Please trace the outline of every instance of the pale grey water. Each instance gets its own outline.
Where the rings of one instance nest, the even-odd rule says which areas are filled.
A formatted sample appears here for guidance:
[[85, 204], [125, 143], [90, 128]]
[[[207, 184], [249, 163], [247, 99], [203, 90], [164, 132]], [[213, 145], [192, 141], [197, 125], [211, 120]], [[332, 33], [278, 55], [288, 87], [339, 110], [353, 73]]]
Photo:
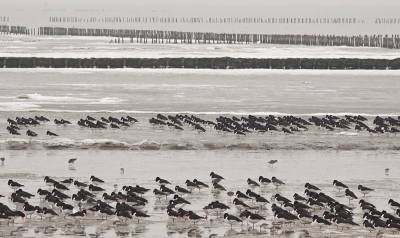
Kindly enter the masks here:
[[95, 37], [49, 36], [0, 35], [0, 57], [40, 57], [63, 58], [157, 58], [199, 58], [203, 57], [207, 58], [218, 57], [253, 58], [330, 58], [393, 59], [399, 57], [398, 50], [384, 48], [362, 47], [345, 47], [294, 45], [254, 44], [167, 44], [136, 43], [136, 37], [131, 44], [129, 38], [124, 38], [124, 44], [110, 43], [115, 41], [117, 37]]

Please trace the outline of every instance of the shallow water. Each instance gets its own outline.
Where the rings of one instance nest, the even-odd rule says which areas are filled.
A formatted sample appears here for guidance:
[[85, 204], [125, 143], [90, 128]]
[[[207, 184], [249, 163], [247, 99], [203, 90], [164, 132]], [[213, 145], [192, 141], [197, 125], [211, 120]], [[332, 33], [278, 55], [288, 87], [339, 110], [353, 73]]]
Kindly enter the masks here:
[[[199, 134], [185, 126], [182, 133], [159, 128], [152, 128], [148, 121], [158, 113], [166, 115], [185, 114], [193, 114], [201, 118], [214, 121], [219, 116], [246, 116], [250, 114], [264, 117], [271, 114], [276, 116], [293, 115], [306, 119], [311, 116], [323, 116], [330, 114], [339, 116], [360, 114], [368, 117], [371, 127], [373, 118], [377, 115], [397, 117], [400, 113], [398, 106], [400, 102], [397, 92], [400, 87], [398, 71], [320, 71], [236, 70], [232, 71], [214, 70], [165, 69], [161, 70], [141, 69], [102, 70], [91, 69], [2, 69], [2, 76], [0, 80], [0, 128], [7, 128], [6, 118], [44, 116], [51, 120], [63, 118], [71, 122], [69, 126], [58, 126], [51, 122], [35, 127], [21, 128], [22, 135], [29, 129], [38, 133], [38, 137], [30, 141], [25, 135], [13, 137], [4, 129], [0, 131], [0, 148], [17, 149], [145, 149], [169, 150], [228, 149], [348, 149], [354, 150], [367, 149], [384, 149], [399, 150], [400, 140], [393, 135], [389, 136], [371, 136], [366, 132], [357, 133], [355, 130], [326, 132], [313, 127], [308, 131], [287, 137], [281, 133], [260, 135], [252, 134], [240, 139], [233, 135], [222, 135], [209, 128], [205, 134]], [[136, 118], [140, 121], [125, 130], [111, 130], [93, 131], [77, 126], [76, 122], [89, 115], [96, 118], [113, 116], [118, 118], [129, 115]], [[48, 129], [61, 137], [53, 140], [45, 135]]]
[[[6, 185], [9, 178], [25, 185], [25, 191], [33, 193], [39, 188], [45, 189], [47, 187], [42, 180], [45, 175], [58, 179], [71, 177], [80, 181], [88, 181], [92, 174], [107, 181], [103, 186], [110, 194], [114, 189], [112, 184], [118, 184], [119, 188], [125, 185], [140, 185], [151, 189], [158, 188], [155, 182], [156, 176], [169, 180], [172, 188], [176, 185], [184, 187], [186, 179], [196, 179], [209, 183], [209, 174], [212, 170], [226, 178], [221, 183], [228, 191], [247, 190], [246, 178], [257, 180], [259, 175], [269, 177], [276, 176], [287, 184], [277, 190], [270, 185], [255, 191], [268, 199], [277, 192], [290, 199], [294, 192], [302, 194], [304, 190], [304, 183], [308, 182], [317, 185], [324, 192], [346, 205], [349, 201], [332, 186], [332, 180], [337, 179], [347, 184], [356, 195], [362, 197], [356, 188], [358, 184], [374, 188], [375, 192], [364, 199], [377, 205], [377, 209], [391, 211], [386, 202], [389, 198], [398, 199], [399, 195], [398, 184], [400, 180], [399, 169], [396, 159], [400, 154], [396, 152], [374, 151], [267, 151], [263, 152], [249, 151], [84, 151], [1, 151], [7, 159], [1, 168], [0, 190], [3, 195], [10, 195], [11, 189]], [[194, 227], [188, 222], [175, 225], [168, 221], [165, 208], [165, 200], [158, 201], [149, 193], [143, 196], [149, 200], [145, 209], [151, 217], [138, 224], [134, 221], [128, 222], [128, 226], [113, 226], [113, 221], [99, 221], [97, 217], [89, 216], [82, 221], [82, 227], [73, 224], [71, 229], [64, 229], [65, 224], [74, 223], [73, 220], [60, 218], [52, 223], [41, 221], [37, 218], [17, 219], [15, 226], [6, 228], [7, 232], [22, 226], [28, 230], [21, 235], [41, 237], [46, 236], [43, 232], [33, 233], [39, 227], [52, 225], [56, 226], [55, 236], [82, 229], [86, 234], [103, 231], [100, 237], [111, 237], [117, 235], [119, 229], [128, 230], [129, 236], [152, 237], [187, 237], [188, 231]], [[185, 207], [186, 210], [192, 210], [201, 215], [205, 215], [201, 208], [216, 199], [229, 205], [231, 200], [223, 191], [218, 197], [213, 196], [210, 189], [205, 189], [200, 192], [195, 191], [186, 198], [193, 204]], [[208, 221], [204, 221], [195, 226], [201, 231], [204, 238], [213, 233], [222, 236], [227, 233], [231, 235], [230, 226], [211, 214]], [[354, 228], [344, 234], [332, 227], [321, 230], [324, 234], [334, 236], [368, 235], [362, 228]], [[300, 233], [300, 229], [306, 229], [313, 235], [321, 234], [314, 228], [298, 224], [294, 227], [288, 227], [284, 230]], [[269, 210], [260, 213], [267, 216], [266, 223], [271, 224], [274, 214]], [[74, 169], [70, 169], [67, 162], [70, 157], [78, 157]], [[355, 211], [355, 221], [360, 224], [362, 212], [358, 207]], [[242, 226], [234, 226], [235, 230], [248, 232], [246, 223]], [[271, 159], [277, 159], [278, 163], [273, 168], [266, 163]], [[384, 170], [386, 167], [390, 168], [390, 175], [385, 175]], [[15, 208], [3, 197], [0, 201]], [[30, 203], [40, 204], [36, 196]], [[229, 213], [238, 214], [233, 205]], [[263, 232], [263, 236], [269, 236], [269, 230]], [[125, 174], [120, 173], [121, 166], [125, 169]], [[355, 207], [357, 202], [352, 201], [350, 206]], [[77, 190], [71, 187], [70, 195]], [[258, 230], [261, 223], [257, 223], [256, 230]], [[255, 231], [251, 231], [256, 235], [261, 235]]]

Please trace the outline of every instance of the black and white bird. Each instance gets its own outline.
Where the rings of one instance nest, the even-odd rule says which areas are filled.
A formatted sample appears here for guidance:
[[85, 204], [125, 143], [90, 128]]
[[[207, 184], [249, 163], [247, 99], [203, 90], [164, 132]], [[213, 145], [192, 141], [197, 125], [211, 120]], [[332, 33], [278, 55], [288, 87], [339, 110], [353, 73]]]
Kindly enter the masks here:
[[251, 207], [250, 206], [246, 204], [242, 201], [237, 198], [236, 197], [233, 201], [233, 203], [237, 210], [241, 211], [247, 209], [251, 209]]
[[257, 223], [263, 220], [266, 220], [266, 218], [258, 214], [254, 214], [249, 211], [248, 211], [246, 215], [247, 221], [248, 221], [253, 224], [253, 230], [254, 228], [255, 223]]
[[59, 216], [58, 214], [51, 209], [49, 209], [45, 207], [41, 210], [43, 210], [44, 217], [49, 219], [50, 221], [51, 219], [51, 218]]
[[226, 191], [225, 187], [224, 187], [221, 185], [217, 183], [213, 183], [213, 189], [217, 191]]
[[83, 219], [86, 215], [87, 214], [86, 210], [81, 210], [83, 211], [78, 211], [74, 213], [69, 214], [68, 216], [69, 216], [75, 219], [75, 224], [76, 222], [80, 223], [80, 219]]
[[161, 185], [160, 187], [160, 191], [168, 195], [175, 194], [175, 192], [169, 188], [164, 185]]
[[348, 187], [348, 186], [341, 182], [336, 180], [333, 180], [333, 186], [339, 190], [339, 192], [343, 189], [347, 189]]
[[70, 179], [66, 179], [58, 182], [60, 183], [67, 187], [69, 187], [72, 183], [73, 185], [74, 180], [72, 178], [68, 178]]
[[38, 135], [38, 134], [30, 130], [27, 130], [26, 135], [30, 137], [30, 138], [35, 137], [39, 136]]
[[169, 194], [163, 192], [157, 189], [155, 189], [154, 188], [153, 193], [156, 197], [157, 198], [160, 200], [161, 198], [165, 196], [167, 199], [167, 197]]
[[248, 178], [247, 182], [249, 187], [252, 189], [257, 188], [255, 187], [260, 187], [260, 185], [255, 181], [249, 178]]
[[90, 184], [88, 188], [90, 189], [88, 190], [94, 194], [98, 194], [105, 191], [106, 190], [102, 188], [94, 185]]
[[304, 203], [307, 202], [307, 199], [302, 196], [301, 196], [296, 193], [293, 195], [294, 200], [300, 202], [300, 203]]
[[299, 220], [299, 218], [295, 215], [291, 213], [287, 212], [281, 212], [277, 211], [274, 213], [274, 217], [280, 221], [285, 222], [293, 222], [291, 221]]
[[388, 204], [392, 210], [393, 209], [395, 211], [399, 209], [400, 209], [400, 203], [397, 202], [392, 199], [389, 199]]
[[27, 202], [26, 201], [23, 205], [23, 208], [25, 215], [30, 215], [30, 216], [35, 213], [35, 207], [31, 205]]
[[318, 215], [314, 215], [313, 217], [313, 221], [312, 224], [320, 227], [320, 229], [324, 226], [328, 226], [332, 224], [332, 223], [324, 219], [325, 218], [318, 217]]
[[211, 172], [210, 175], [212, 182], [213, 183], [218, 183], [225, 178], [223, 178], [223, 177], [219, 175], [214, 173], [215, 172]]
[[263, 207], [269, 203], [271, 202], [269, 201], [265, 198], [260, 195], [258, 195], [255, 199], [257, 204], [259, 204], [261, 209], [263, 209]]
[[75, 180], [73, 184], [74, 184], [74, 186], [78, 189], [84, 189], [89, 186], [85, 183], [82, 183], [76, 180]]
[[358, 198], [353, 192], [348, 189], [345, 190], [345, 195], [348, 200], [349, 200], [349, 205], [350, 203], [350, 201], [355, 199], [359, 199]]
[[173, 223], [175, 220], [179, 220], [183, 219], [178, 212], [170, 208], [167, 211], [168, 216], [172, 219]]
[[235, 194], [237, 199], [239, 199], [239, 200], [244, 202], [245, 201], [249, 201], [252, 199], [245, 194], [240, 191], [237, 191]]
[[200, 192], [200, 186], [194, 182], [190, 181], [191, 180], [186, 180], [186, 182], [185, 182], [187, 187], [190, 191], [194, 189], [199, 189]]
[[156, 180], [155, 180], [159, 185], [163, 185], [172, 184], [166, 180], [159, 178], [161, 177], [156, 177]]
[[9, 187], [15, 191], [16, 190], [22, 187], [23, 187], [25, 186], [17, 182], [12, 181], [14, 180], [9, 180], [8, 183]]
[[321, 191], [318, 187], [307, 182], [305, 185], [305, 188], [312, 192], [317, 193]]
[[262, 176], [259, 176], [259, 182], [263, 185], [265, 186], [270, 184], [271, 182], [271, 180]]
[[342, 228], [343, 231], [343, 228], [349, 228], [355, 226], [359, 226], [358, 224], [354, 222], [350, 219], [346, 219], [339, 217], [334, 216], [332, 220], [337, 226]]
[[56, 203], [56, 206], [61, 210], [64, 215], [65, 218], [68, 215], [73, 213], [74, 207], [75, 206], [59, 201], [61, 202]]
[[227, 213], [225, 213], [224, 216], [224, 221], [231, 225], [231, 229], [232, 229], [232, 226], [235, 225], [240, 224], [238, 223], [243, 223], [243, 221], [239, 218], [233, 215], [231, 215]]
[[368, 194], [373, 191], [375, 190], [361, 185], [358, 185], [358, 189], [363, 195], [364, 196]]
[[54, 133], [50, 131], [48, 131], [45, 133], [49, 136], [50, 136], [51, 139], [53, 139], [53, 137], [58, 137], [59, 135]]
[[177, 185], [176, 187], [175, 185], [175, 192], [181, 196], [191, 194], [191, 192], [186, 189], [181, 187]]
[[324, 207], [324, 206], [325, 205], [320, 202], [316, 201], [311, 198], [309, 198], [307, 202], [307, 205], [314, 209], [314, 210], [316, 209], [320, 209]]
[[92, 175], [90, 178], [91, 183], [95, 185], [103, 184], [104, 182], [104, 181]]
[[364, 220], [363, 225], [366, 230], [369, 231], [370, 234], [372, 231], [375, 231], [375, 228], [373, 224], [367, 220]]
[[276, 186], [277, 189], [279, 186], [285, 185], [285, 183], [275, 177], [272, 177], [272, 180], [271, 180], [274, 186]]
[[189, 220], [193, 222], [195, 224], [201, 220], [201, 219], [205, 219], [205, 217], [200, 216], [191, 211], [188, 212], [184, 215], [187, 216]]
[[196, 179], [193, 179], [193, 183], [194, 183], [200, 187], [200, 189], [204, 188], [208, 188], [210, 187], [206, 184]]
[[69, 188], [62, 184], [58, 182], [55, 182], [53, 186], [54, 186], [54, 188], [60, 191], [68, 191], [69, 189]]

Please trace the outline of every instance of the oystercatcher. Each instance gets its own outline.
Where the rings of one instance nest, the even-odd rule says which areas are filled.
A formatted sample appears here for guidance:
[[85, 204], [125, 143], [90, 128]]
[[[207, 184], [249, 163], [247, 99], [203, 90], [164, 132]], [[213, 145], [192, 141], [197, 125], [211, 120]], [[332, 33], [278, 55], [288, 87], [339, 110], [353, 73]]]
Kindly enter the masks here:
[[60, 135], [54, 133], [50, 131], [48, 131], [45, 133], [49, 136], [50, 136], [51, 139], [53, 139], [53, 137], [56, 137]]
[[84, 218], [85, 217], [87, 213], [86, 214], [86, 210], [81, 210], [83, 211], [80, 211], [67, 215], [74, 218], [75, 220], [75, 224], [76, 222], [80, 223], [80, 221], [79, 220]]
[[213, 183], [218, 183], [225, 178], [223, 178], [223, 177], [219, 175], [214, 173], [215, 172], [211, 172], [210, 175], [212, 182]]
[[340, 190], [348, 188], [348, 186], [344, 184], [343, 183], [336, 180], [333, 180], [333, 184], [339, 191], [340, 193]]
[[266, 218], [258, 214], [254, 214], [248, 211], [246, 215], [247, 220], [251, 223], [253, 224], [253, 230], [254, 228], [255, 223], [257, 223], [262, 220], [266, 220]]
[[358, 189], [363, 195], [364, 197], [367, 193], [368, 194], [373, 191], [375, 190], [361, 185], [358, 185]]
[[348, 199], [349, 201], [349, 205], [350, 203], [350, 201], [354, 199], [358, 199], [358, 198], [353, 192], [348, 189], [345, 190], [345, 195]]
[[156, 180], [154, 181], [158, 182], [159, 185], [163, 185], [172, 184], [166, 180], [159, 178], [161, 177], [156, 177]]
[[200, 216], [191, 211], [188, 212], [184, 215], [187, 216], [189, 220], [193, 222], [195, 224], [201, 220], [201, 219], [205, 219], [205, 217]]
[[260, 185], [256, 182], [255, 181], [250, 179], [249, 177], [247, 181], [247, 182], [250, 188], [253, 189], [257, 187], [260, 187]]
[[285, 185], [285, 183], [275, 177], [272, 177], [272, 180], [271, 180], [274, 186], [276, 186], [277, 189], [279, 186]]
[[22, 187], [24, 187], [24, 185], [17, 183], [19, 182], [14, 182], [13, 180], [9, 180], [8, 183], [9, 187], [15, 191], [17, 190], [15, 189], [18, 189]]
[[26, 135], [30, 137], [30, 139], [33, 137], [37, 137], [38, 135], [38, 134], [30, 130], [29, 129], [26, 133]]
[[264, 176], [259, 176], [259, 181], [262, 185], [266, 185], [265, 186], [270, 184], [271, 182], [271, 180], [267, 178], [262, 177]]
[[243, 223], [243, 221], [239, 218], [233, 215], [231, 215], [227, 213], [225, 213], [224, 216], [224, 221], [231, 225], [231, 229], [232, 231], [232, 226], [240, 223]]
[[206, 184], [196, 179], [194, 179], [193, 182], [201, 188], [199, 189], [206, 188], [210, 187]]
[[90, 181], [95, 185], [103, 184], [104, 182], [104, 181], [92, 175], [90, 178]]

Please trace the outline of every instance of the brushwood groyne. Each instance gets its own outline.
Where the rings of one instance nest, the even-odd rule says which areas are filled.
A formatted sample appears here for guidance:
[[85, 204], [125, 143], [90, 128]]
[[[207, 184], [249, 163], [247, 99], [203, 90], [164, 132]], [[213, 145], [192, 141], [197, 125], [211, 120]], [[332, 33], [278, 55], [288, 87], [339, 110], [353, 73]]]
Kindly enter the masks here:
[[284, 59], [264, 58], [232, 58], [228, 57], [212, 58], [46, 58], [24, 57], [0, 57], [0, 68], [104, 68], [182, 68], [205, 69], [290, 69], [347, 70], [367, 69], [372, 70], [395, 70], [400, 69], [400, 58], [392, 59], [369, 59], [347, 58], [288, 58]]
[[112, 29], [67, 28], [57, 27], [41, 27], [32, 29], [20, 26], [14, 26], [0, 25], [0, 35], [16, 34], [27, 35], [67, 36], [102, 36], [115, 38], [109, 42], [116, 43], [168, 44], [274, 44], [297, 45], [324, 46], [370, 47], [396, 49], [400, 49], [400, 35], [396, 34], [388, 35], [359, 35], [349, 36], [327, 35], [314, 35], [288, 34], [284, 35], [276, 34], [249, 34], [198, 32], [167, 31], [159, 30]]

